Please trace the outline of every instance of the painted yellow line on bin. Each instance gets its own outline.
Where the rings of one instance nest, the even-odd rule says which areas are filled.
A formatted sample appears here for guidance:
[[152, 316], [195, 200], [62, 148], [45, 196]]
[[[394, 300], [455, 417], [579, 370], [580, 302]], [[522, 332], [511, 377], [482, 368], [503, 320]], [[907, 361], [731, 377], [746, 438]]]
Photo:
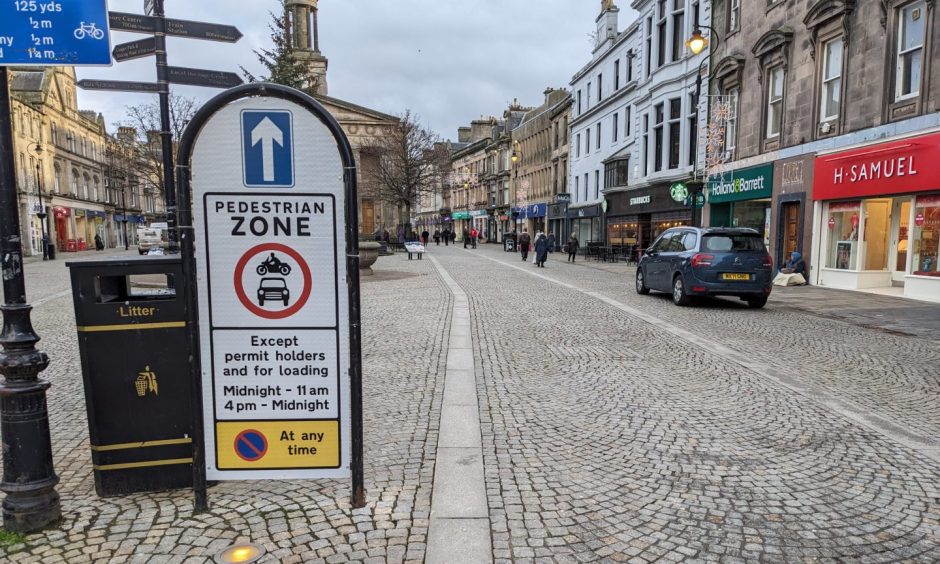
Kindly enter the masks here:
[[188, 458], [172, 459], [127, 463], [100, 465], [95, 465], [92, 467], [96, 470], [102, 471], [128, 469], [170, 465], [185, 464], [190, 464], [194, 460], [190, 457]]
[[81, 326], [77, 327], [78, 332], [100, 332], [123, 331], [154, 329], [179, 328], [187, 327], [185, 321], [177, 322], [148, 323], [136, 324], [109, 325]]
[[90, 449], [97, 452], [101, 452], [139, 448], [153, 447], [160, 446], [182, 444], [191, 444], [192, 438], [180, 438], [178, 439], [173, 439], [127, 443], [97, 446], [92, 444]]

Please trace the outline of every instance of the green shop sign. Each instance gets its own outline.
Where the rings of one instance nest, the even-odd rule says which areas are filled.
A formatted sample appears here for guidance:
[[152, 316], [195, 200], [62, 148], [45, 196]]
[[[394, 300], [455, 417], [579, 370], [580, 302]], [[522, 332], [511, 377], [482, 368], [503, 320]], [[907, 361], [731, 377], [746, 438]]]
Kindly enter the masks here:
[[460, 211], [458, 212], [453, 212], [451, 216], [453, 220], [462, 219], [469, 219], [470, 217], [470, 212], [464, 211]]
[[706, 187], [709, 203], [713, 204], [772, 197], [773, 175], [773, 163], [732, 171], [724, 174], [710, 176]]

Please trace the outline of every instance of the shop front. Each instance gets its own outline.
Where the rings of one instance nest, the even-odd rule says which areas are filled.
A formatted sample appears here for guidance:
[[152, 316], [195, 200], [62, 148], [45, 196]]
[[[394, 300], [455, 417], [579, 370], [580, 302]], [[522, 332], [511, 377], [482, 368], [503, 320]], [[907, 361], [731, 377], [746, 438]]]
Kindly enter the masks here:
[[477, 229], [481, 241], [486, 241], [489, 235], [488, 222], [489, 224], [489, 216], [486, 210], [473, 210], [469, 212], [471, 217], [472, 227]]
[[567, 216], [570, 222], [570, 232], [576, 235], [579, 239], [580, 245], [584, 246], [589, 242], [601, 242], [605, 239], [601, 228], [602, 224], [602, 213], [601, 204], [576, 208], [568, 207]]
[[555, 235], [556, 246], [560, 248], [568, 238], [568, 231], [566, 227], [566, 217], [568, 204], [567, 201], [558, 203], [556, 198], [556, 202], [547, 206], [547, 211], [548, 231]]
[[521, 233], [525, 228], [531, 235], [541, 231], [545, 232], [546, 226], [546, 218], [548, 210], [548, 203], [537, 203], [535, 204], [529, 204], [524, 207], [516, 207], [512, 208], [511, 213], [517, 213], [517, 230]]
[[823, 266], [817, 271], [817, 283], [825, 286], [854, 289], [883, 289], [901, 286], [906, 297], [940, 302], [940, 270], [937, 265], [940, 236], [940, 168], [934, 164], [940, 160], [940, 133], [865, 146], [853, 150], [817, 156], [815, 166], [813, 195], [819, 214], [816, 224], [819, 260]]
[[462, 239], [462, 235], [464, 231], [469, 232], [470, 220], [470, 211], [456, 211], [451, 214], [453, 231], [457, 237]]
[[56, 206], [52, 209], [54, 218], [56, 237], [56, 243], [57, 247], [60, 252], [73, 251], [77, 250], [74, 235], [75, 230], [73, 224], [72, 209], [64, 206]]
[[675, 201], [670, 186], [665, 184], [607, 194], [608, 205], [606, 227], [607, 244], [613, 246], [633, 246], [637, 249], [646, 249], [664, 231], [672, 227], [688, 225], [691, 218], [691, 209], [685, 206], [684, 201]]
[[713, 227], [734, 227], [751, 228], [762, 234], [766, 246], [770, 246], [771, 214], [771, 201], [773, 190], [774, 164], [765, 164], [758, 166], [736, 170], [709, 177], [706, 187], [706, 197], [709, 208], [709, 225]]

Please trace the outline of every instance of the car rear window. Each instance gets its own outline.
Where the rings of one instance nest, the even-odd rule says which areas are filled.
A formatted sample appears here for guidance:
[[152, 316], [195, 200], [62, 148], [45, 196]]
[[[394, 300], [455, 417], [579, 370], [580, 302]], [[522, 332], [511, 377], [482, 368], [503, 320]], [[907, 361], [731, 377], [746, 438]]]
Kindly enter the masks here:
[[760, 237], [756, 235], [734, 234], [715, 234], [703, 236], [703, 249], [708, 251], [719, 252], [767, 252], [764, 244]]

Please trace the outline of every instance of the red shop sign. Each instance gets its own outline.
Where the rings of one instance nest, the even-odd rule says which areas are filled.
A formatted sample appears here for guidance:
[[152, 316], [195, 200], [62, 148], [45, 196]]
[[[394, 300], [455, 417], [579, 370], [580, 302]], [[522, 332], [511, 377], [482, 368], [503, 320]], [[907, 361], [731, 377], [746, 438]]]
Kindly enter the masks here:
[[830, 217], [828, 221], [828, 225], [829, 229], [834, 229], [835, 225], [836, 225], [836, 221], [834, 217]]
[[815, 159], [813, 195], [814, 200], [828, 200], [841, 198], [875, 196], [933, 190], [940, 188], [940, 167], [936, 166], [940, 159], [940, 132], [891, 142], [871, 145], [862, 148], [821, 156]]
[[54, 207], [53, 210], [55, 217], [59, 219], [70, 217], [71, 213], [70, 208], [58, 207]]
[[915, 224], [918, 226], [922, 226], [925, 220], [924, 215], [922, 212], [920, 212], [916, 214], [915, 219]]

